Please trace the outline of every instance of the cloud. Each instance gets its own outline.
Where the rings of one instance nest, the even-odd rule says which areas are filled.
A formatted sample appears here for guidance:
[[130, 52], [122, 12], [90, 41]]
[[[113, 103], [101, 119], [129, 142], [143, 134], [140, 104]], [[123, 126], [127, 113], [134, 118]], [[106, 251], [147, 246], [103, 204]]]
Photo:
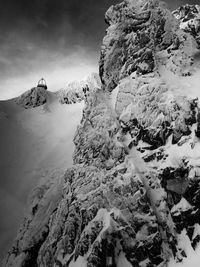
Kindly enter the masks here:
[[72, 26], [67, 24], [58, 29], [62, 32], [66, 32], [66, 34], [62, 33], [52, 33], [52, 37], [43, 35], [41, 33], [22, 31], [10, 31], [5, 35], [2, 43], [0, 43], [0, 99], [5, 99], [16, 96], [28, 89], [34, 86], [38, 79], [44, 76], [51, 85], [52, 90], [56, 90], [65, 85], [68, 80], [77, 79], [82, 78], [82, 73], [85, 75], [92, 71], [97, 71], [98, 60], [99, 54], [93, 45], [80, 45], [78, 40], [79, 36], [78, 32], [75, 37], [69, 38], [73, 33]]
[[[83, 78], [92, 72], [97, 72], [98, 70], [96, 62], [93, 58], [97, 58], [95, 54], [90, 58], [87, 52], [82, 48], [76, 47], [74, 52], [66, 56], [61, 53], [57, 53], [53, 54], [48, 51], [38, 51], [34, 58], [30, 59], [30, 61], [26, 63], [23, 59], [20, 63], [20, 59], [16, 59], [15, 65], [11, 68], [13, 73], [11, 77], [5, 78], [1, 81], [0, 88], [5, 89], [1, 91], [0, 98], [5, 99], [15, 97], [27, 90], [37, 85], [38, 80], [42, 77], [46, 79], [49, 91], [55, 91], [65, 87], [67, 82]], [[24, 75], [22, 74], [24, 71]]]
[[97, 70], [101, 42], [105, 32], [104, 14], [107, 8], [112, 4], [117, 2], [117, 0], [86, 0], [82, 1], [76, 0], [34, 0], [30, 1], [24, 0], [7, 0], [6, 2], [0, 1], [0, 99], [4, 99], [8, 97], [13, 97], [17, 95], [35, 84], [35, 80], [44, 75], [55, 88], [57, 83], [58, 88], [64, 85], [64, 77], [66, 77], [65, 83], [73, 78], [78, 78], [90, 70], [94, 71]]

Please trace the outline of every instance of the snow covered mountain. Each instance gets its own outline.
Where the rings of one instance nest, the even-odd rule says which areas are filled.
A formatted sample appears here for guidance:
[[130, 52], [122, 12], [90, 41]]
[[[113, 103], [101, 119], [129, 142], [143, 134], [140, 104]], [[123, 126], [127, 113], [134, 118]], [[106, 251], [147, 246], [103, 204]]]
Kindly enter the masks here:
[[[199, 266], [200, 216], [200, 114], [199, 91], [200, 77], [197, 37], [182, 26], [183, 20], [177, 19], [177, 11], [173, 14], [159, 1], [147, 0], [126, 0], [112, 7], [107, 12], [105, 18], [108, 25], [107, 34], [103, 41], [99, 66], [102, 85], [101, 89], [92, 90], [87, 97], [80, 126], [78, 126], [74, 139], [75, 148], [73, 156], [73, 166], [60, 175], [55, 173], [37, 187], [31, 197], [29, 212], [5, 261], [5, 266], [27, 266], [109, 267], [116, 267]], [[200, 9], [198, 6], [184, 6], [182, 10], [190, 10], [188, 14]]]
[[88, 88], [90, 92], [96, 88], [100, 88], [101, 87], [101, 83], [99, 75], [96, 73], [91, 73], [87, 78], [81, 81], [75, 81], [68, 83], [65, 89], [62, 89], [57, 92], [57, 94], [61, 103], [64, 104], [64, 103], [69, 104], [80, 102], [80, 101], [85, 100], [86, 96], [88, 92], [85, 92], [84, 94], [84, 89], [86, 89]]
[[[32, 189], [42, 180], [46, 179], [54, 174], [56, 177], [63, 173], [66, 168], [72, 166], [72, 156], [74, 148], [73, 139], [76, 128], [80, 121], [82, 114], [83, 106], [83, 102], [71, 106], [61, 105], [55, 94], [40, 88], [34, 88], [19, 97], [19, 98], [7, 101], [0, 101], [0, 168], [1, 172], [0, 185], [0, 212], [1, 216], [0, 223], [0, 258], [10, 247], [24, 216], [24, 212], [27, 207], [27, 198]], [[46, 104], [39, 105], [44, 102]]]

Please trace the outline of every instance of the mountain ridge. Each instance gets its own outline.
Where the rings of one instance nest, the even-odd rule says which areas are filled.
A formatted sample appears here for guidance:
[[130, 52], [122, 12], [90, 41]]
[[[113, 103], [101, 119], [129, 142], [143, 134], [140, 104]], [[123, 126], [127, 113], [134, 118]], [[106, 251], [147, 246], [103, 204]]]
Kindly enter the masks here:
[[[0, 181], [1, 187], [1, 199], [0, 211], [2, 215], [0, 222], [0, 251], [1, 249], [0, 260], [2, 256], [8, 250], [27, 211], [27, 198], [33, 189], [42, 178], [48, 177], [54, 169], [59, 169], [57, 172], [58, 174], [65, 170], [66, 166], [71, 166], [72, 162], [73, 144], [73, 137], [75, 130], [81, 119], [83, 106], [83, 102], [75, 104], [70, 107], [67, 105], [61, 105], [57, 97], [54, 93], [46, 91], [46, 103], [43, 105], [26, 109], [23, 105], [16, 103], [17, 99], [5, 101], [0, 101], [0, 122], [1, 126], [0, 137], [0, 161], [1, 177]], [[68, 148], [66, 151], [64, 144], [67, 144]]]
[[[73, 156], [73, 166], [66, 170], [58, 183], [59, 189], [51, 177], [46, 190], [42, 189], [45, 185], [40, 185], [37, 193], [27, 217], [6, 260], [6, 266], [19, 266], [118, 267], [129, 267], [180, 266], [184, 266], [194, 250], [198, 248], [200, 237], [199, 204], [200, 196], [199, 137], [200, 121], [198, 83], [199, 85], [198, 72], [194, 67], [194, 59], [197, 47], [198, 38], [181, 26], [181, 22], [158, 1], [140, 1], [128, 0], [111, 7], [106, 14], [106, 21], [109, 25], [106, 36], [103, 41], [99, 65], [102, 88], [97, 88], [88, 94], [80, 125], [78, 126], [74, 139], [75, 148]], [[52, 193], [56, 200], [43, 221], [42, 211], [48, 206]], [[192, 84], [192, 94], [188, 92]]]

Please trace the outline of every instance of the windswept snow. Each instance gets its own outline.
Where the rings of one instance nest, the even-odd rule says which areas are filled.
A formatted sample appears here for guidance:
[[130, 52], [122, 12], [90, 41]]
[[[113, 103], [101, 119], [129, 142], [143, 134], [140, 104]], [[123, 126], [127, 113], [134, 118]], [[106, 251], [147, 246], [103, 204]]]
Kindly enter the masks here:
[[0, 168], [1, 172], [0, 183], [0, 212], [1, 216], [0, 225], [0, 247], [1, 255], [6, 252], [16, 234], [24, 215], [24, 211], [26, 207], [27, 197], [34, 186], [36, 186], [40, 179], [56, 168], [63, 171], [72, 165], [72, 156], [74, 148], [73, 141], [74, 134], [82, 116], [83, 102], [72, 105], [61, 105], [54, 94], [48, 92], [48, 97], [46, 105], [31, 109], [25, 109], [17, 105], [14, 100], [0, 102]]
[[173, 207], [171, 210], [171, 212], [176, 213], [174, 212], [185, 211], [191, 209], [192, 209], [192, 207], [188, 201], [184, 198], [182, 196], [182, 198], [178, 204], [174, 206]]
[[132, 267], [132, 266], [127, 260], [124, 253], [122, 252], [121, 252], [118, 259], [117, 266], [118, 267], [123, 267], [121, 266], [126, 267]]
[[180, 238], [180, 242], [186, 253], [188, 255], [187, 258], [184, 258], [183, 262], [179, 263], [177, 263], [173, 260], [170, 261], [168, 267], [190, 267], [188, 266], [195, 267], [199, 267], [200, 259], [200, 247], [199, 247], [194, 251], [192, 247], [188, 235], [187, 237], [186, 232], [184, 229], [179, 238]]
[[194, 71], [192, 75], [184, 77], [185, 76], [178, 76], [169, 71], [166, 70], [166, 68], [164, 68], [160, 70], [161, 76], [163, 80], [167, 84], [168, 88], [172, 90], [174, 95], [175, 94], [179, 96], [182, 95], [186, 95], [189, 97], [193, 98], [200, 97], [200, 92], [199, 88], [200, 80], [199, 61], [199, 58], [196, 63], [194, 65]]

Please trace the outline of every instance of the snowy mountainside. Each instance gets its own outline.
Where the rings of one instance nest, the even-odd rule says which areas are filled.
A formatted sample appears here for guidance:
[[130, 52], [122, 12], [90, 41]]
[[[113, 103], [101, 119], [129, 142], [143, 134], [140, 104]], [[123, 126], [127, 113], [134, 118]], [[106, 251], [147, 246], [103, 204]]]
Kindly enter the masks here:
[[[96, 88], [100, 88], [101, 86], [101, 82], [98, 74], [96, 73], [91, 73], [87, 78], [81, 81], [75, 81], [68, 83], [65, 89], [62, 89], [57, 92], [59, 99], [62, 104], [67, 103], [65, 104], [70, 104], [82, 101], [83, 100], [87, 97], [88, 91], [92, 91]], [[84, 94], [84, 89], [89, 89], [85, 92]]]
[[[119, 267], [163, 267], [181, 266], [188, 267], [188, 263], [200, 256], [199, 252], [200, 232], [200, 132], [199, 73], [194, 59], [197, 52], [197, 41], [191, 33], [182, 29], [179, 20], [158, 1], [126, 0], [112, 7], [107, 11], [105, 19], [108, 24], [107, 34], [103, 41], [99, 66], [102, 87], [91, 92], [87, 98], [81, 122], [77, 129], [74, 139], [75, 148], [73, 156], [73, 166], [67, 169], [61, 179], [57, 176], [47, 184], [47, 188], [43, 191], [44, 183], [33, 197], [29, 212], [7, 257], [5, 266], [18, 266]], [[42, 215], [45, 207], [49, 207], [46, 220]], [[48, 190], [53, 191], [53, 204], [49, 199]], [[198, 267], [198, 261], [191, 266]]]
[[39, 87], [35, 87], [27, 91], [15, 99], [16, 103], [21, 106], [27, 109], [29, 108], [33, 108], [38, 107], [43, 105], [47, 102], [47, 98], [48, 96], [47, 91], [43, 88]]
[[[0, 187], [0, 211], [1, 215], [0, 226], [0, 260], [9, 248], [23, 219], [25, 210], [27, 209], [27, 197], [31, 191], [41, 179], [46, 179], [54, 173], [54, 177], [63, 173], [66, 167], [72, 166], [72, 155], [74, 148], [73, 141], [73, 137], [77, 126], [80, 122], [82, 114], [83, 102], [71, 106], [65, 105], [61, 105], [55, 94], [44, 90], [37, 90], [37, 87], [35, 92], [31, 91], [36, 98], [31, 98], [29, 94], [31, 90], [19, 97], [15, 99], [0, 102], [0, 168], [1, 172]], [[40, 98], [41, 91], [45, 98], [45, 104], [41, 105]]]

